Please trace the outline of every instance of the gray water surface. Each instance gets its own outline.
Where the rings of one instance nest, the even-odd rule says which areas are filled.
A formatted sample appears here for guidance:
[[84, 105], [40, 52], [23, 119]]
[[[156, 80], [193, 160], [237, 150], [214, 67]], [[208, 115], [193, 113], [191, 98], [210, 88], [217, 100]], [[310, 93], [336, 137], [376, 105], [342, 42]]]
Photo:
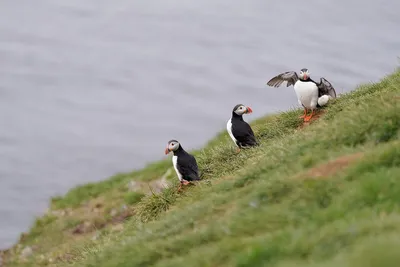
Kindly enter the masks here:
[[236, 0], [152, 0], [122, 1], [88, 0], [2, 0], [0, 6], [0, 249], [12, 245], [22, 231], [26, 231], [37, 216], [44, 212], [51, 196], [65, 193], [73, 186], [103, 179], [117, 172], [129, 171], [161, 158], [167, 141], [175, 137], [189, 150], [200, 147], [217, 132], [224, 129], [234, 105], [240, 103], [251, 106], [254, 113], [245, 118], [249, 120], [270, 113], [299, 106], [292, 88], [268, 88], [264, 83], [277, 73], [308, 67], [316, 80], [323, 76], [333, 83], [339, 93], [350, 92], [358, 83], [376, 81], [396, 68], [400, 51], [400, 1], [386, 0], [369, 1], [319, 0], [300, 1]]

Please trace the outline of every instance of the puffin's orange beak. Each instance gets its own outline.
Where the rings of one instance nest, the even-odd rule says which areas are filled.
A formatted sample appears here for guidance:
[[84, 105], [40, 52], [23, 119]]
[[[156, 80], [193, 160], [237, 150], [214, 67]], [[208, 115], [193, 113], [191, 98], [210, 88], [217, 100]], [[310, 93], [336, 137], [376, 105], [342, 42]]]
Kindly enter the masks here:
[[170, 152], [168, 146], [165, 150], [165, 153], [166, 155], [170, 153], [168, 152]]
[[309, 79], [308, 78], [307, 74], [303, 74], [303, 79], [305, 80]]
[[253, 112], [251, 108], [250, 107], [246, 107], [246, 111], [247, 109], [246, 113], [249, 114]]

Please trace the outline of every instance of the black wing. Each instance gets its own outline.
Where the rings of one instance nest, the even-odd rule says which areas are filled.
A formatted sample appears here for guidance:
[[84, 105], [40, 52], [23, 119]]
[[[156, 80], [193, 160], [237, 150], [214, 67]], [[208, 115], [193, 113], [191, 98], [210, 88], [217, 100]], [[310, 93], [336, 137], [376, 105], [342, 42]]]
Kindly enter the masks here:
[[270, 80], [267, 83], [267, 85], [274, 87], [279, 87], [282, 83], [286, 81], [287, 83], [287, 87], [291, 86], [289, 85], [294, 85], [298, 80], [298, 76], [296, 72], [292, 71], [288, 71], [280, 74], [274, 77]]
[[320, 83], [316, 83], [319, 90], [319, 97], [323, 96], [324, 95], [328, 95], [332, 97], [332, 98], [336, 98], [336, 92], [334, 88], [331, 83], [324, 78], [323, 77], [320, 79]]
[[200, 180], [199, 175], [198, 166], [195, 157], [187, 153], [184, 157], [178, 157], [177, 167], [179, 171], [182, 175], [184, 180], [191, 181], [196, 180]]
[[232, 129], [232, 132], [240, 147], [245, 147], [258, 145], [254, 133], [252, 129], [248, 123], [244, 121], [240, 121], [242, 122], [235, 124], [234, 129]]

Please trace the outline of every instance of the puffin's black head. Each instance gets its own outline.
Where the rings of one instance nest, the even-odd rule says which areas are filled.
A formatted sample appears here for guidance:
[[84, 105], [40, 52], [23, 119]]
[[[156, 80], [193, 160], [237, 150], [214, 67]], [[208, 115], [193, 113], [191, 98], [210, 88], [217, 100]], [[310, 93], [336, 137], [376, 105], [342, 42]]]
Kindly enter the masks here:
[[166, 150], [165, 148], [165, 153], [166, 155], [170, 153], [171, 151], [175, 151], [179, 149], [180, 147], [180, 143], [176, 140], [170, 140], [168, 143]]
[[232, 113], [235, 117], [235, 115], [240, 116], [242, 116], [244, 114], [248, 114], [252, 113], [252, 109], [251, 108], [247, 106], [247, 107], [242, 104], [240, 104], [236, 105], [233, 109]]
[[304, 68], [300, 70], [299, 74], [299, 78], [302, 80], [306, 80], [310, 78], [310, 74], [307, 68]]

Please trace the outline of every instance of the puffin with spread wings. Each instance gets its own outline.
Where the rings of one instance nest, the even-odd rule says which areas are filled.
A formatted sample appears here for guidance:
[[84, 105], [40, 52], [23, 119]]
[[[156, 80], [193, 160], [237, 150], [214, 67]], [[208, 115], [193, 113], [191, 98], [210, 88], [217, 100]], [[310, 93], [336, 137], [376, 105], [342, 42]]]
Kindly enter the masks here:
[[[287, 81], [287, 86], [294, 85], [294, 90], [297, 96], [299, 104], [303, 106], [304, 110], [304, 115], [300, 117], [306, 122], [310, 121], [315, 112], [316, 108], [321, 107], [327, 104], [330, 99], [336, 98], [336, 93], [334, 88], [331, 83], [322, 77], [319, 83], [313, 81], [310, 77], [310, 72], [305, 68], [300, 70], [299, 74], [293, 71], [284, 72], [274, 77], [266, 83], [268, 86], [275, 87], [279, 87], [283, 82]], [[307, 117], [308, 110], [311, 110], [311, 114]]]

